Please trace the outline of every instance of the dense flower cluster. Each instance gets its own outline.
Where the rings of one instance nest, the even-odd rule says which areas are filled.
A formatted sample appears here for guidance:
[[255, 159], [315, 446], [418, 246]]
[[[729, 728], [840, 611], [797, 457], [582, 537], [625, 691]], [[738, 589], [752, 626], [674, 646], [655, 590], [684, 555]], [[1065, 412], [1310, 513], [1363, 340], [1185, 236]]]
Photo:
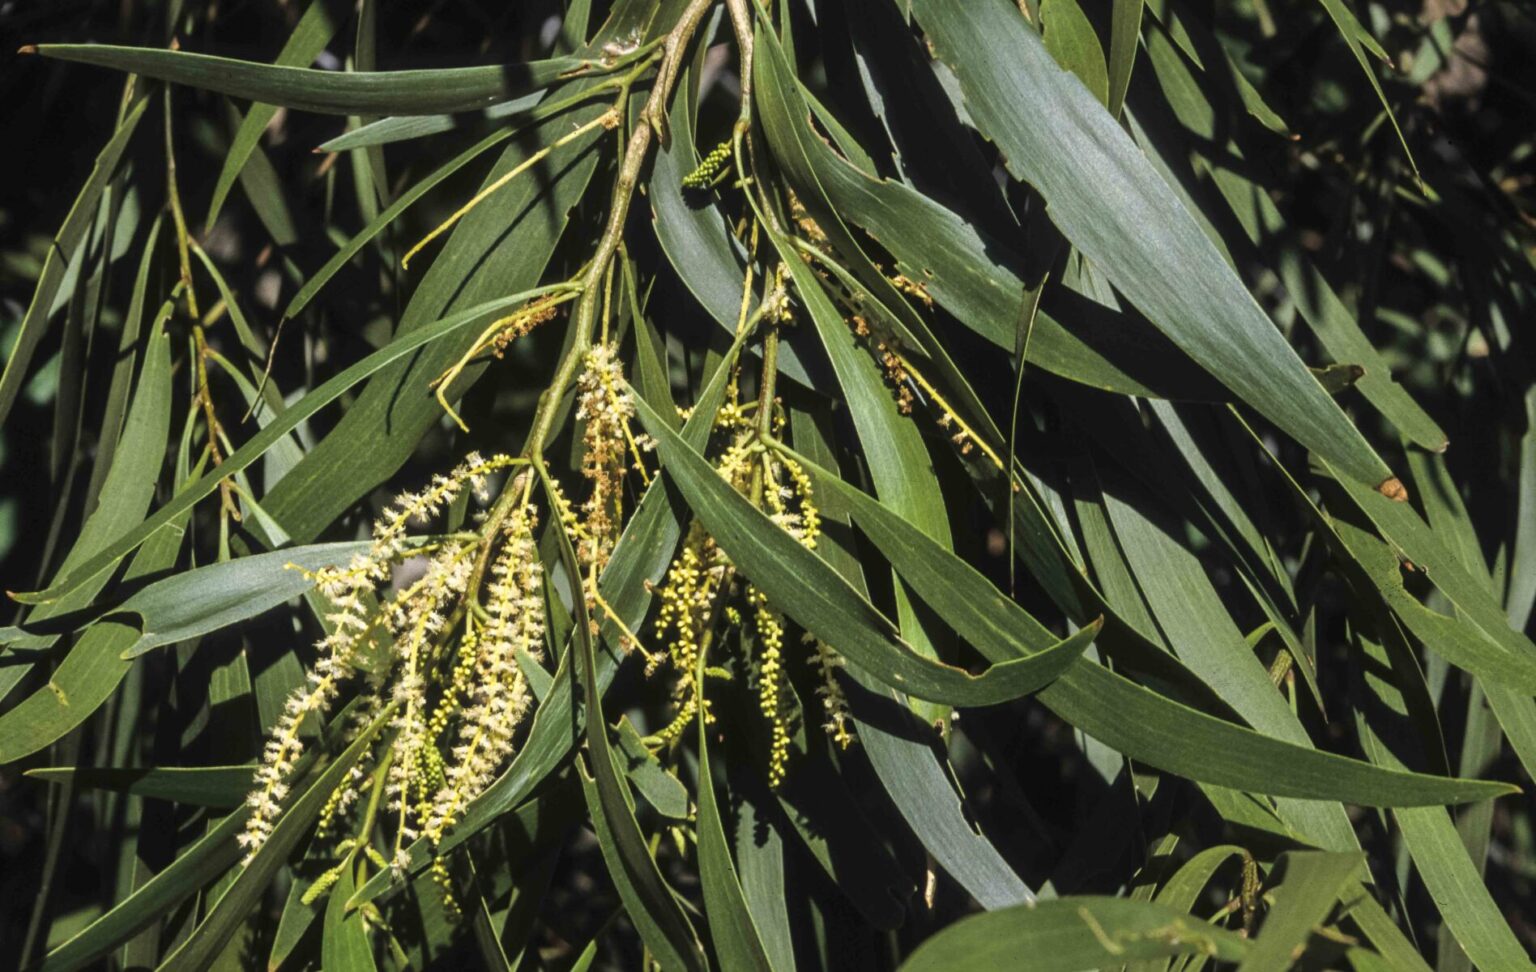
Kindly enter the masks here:
[[529, 686], [518, 660], [520, 655], [541, 660], [545, 631], [542, 567], [532, 532], [537, 514], [527, 503], [514, 513], [508, 524], [506, 540], [491, 569], [493, 579], [488, 588], [487, 620], [479, 636], [462, 642], [460, 667], [469, 670], [467, 705], [463, 708], [444, 783], [434, 795], [423, 823], [427, 836], [438, 842], [466, 805], [487, 787], [513, 750], [514, 734], [533, 702]]
[[665, 741], [676, 740], [689, 725], [702, 705], [707, 720], [711, 718], [698, 671], [699, 655], [707, 648], [706, 633], [712, 631], [722, 591], [728, 579], [729, 567], [712, 538], [696, 522], [690, 529], [682, 549], [669, 568], [659, 594], [660, 606], [654, 623], [658, 636], [672, 635], [666, 642], [666, 653], [650, 656], [646, 674], [651, 675], [665, 659], [677, 675], [673, 690], [676, 717], [658, 736]]
[[731, 140], [727, 139], [717, 145], [700, 163], [694, 170], [682, 178], [681, 183], [682, 188], [707, 189], [720, 177], [732, 155], [733, 147]]
[[782, 650], [783, 640], [783, 618], [770, 607], [766, 595], [752, 587], [748, 595], [754, 612], [754, 621], [758, 644], [758, 687], [759, 705], [769, 729], [770, 739], [768, 782], [774, 788], [782, 781], [787, 767], [790, 739], [789, 726], [782, 710], [785, 691]]
[[647, 436], [634, 437], [630, 427], [635, 415], [634, 404], [624, 380], [622, 366], [614, 344], [596, 344], [585, 353], [583, 370], [578, 380], [577, 418], [583, 423], [583, 455], [581, 471], [590, 488], [581, 510], [577, 552], [581, 562], [599, 574], [606, 564], [622, 528], [624, 483], [630, 465], [644, 478], [645, 470], [640, 451], [652, 447]]
[[[659, 587], [655, 630], [666, 650], [651, 656], [647, 675], [665, 663], [673, 670], [674, 719], [656, 736], [662, 742], [674, 742], [702, 710], [706, 721], [712, 721], [703, 678], [727, 674], [719, 665], [700, 665], [701, 657], [707, 660], [720, 630], [751, 625], [752, 657], [743, 659], [768, 733], [768, 783], [774, 787], [783, 781], [787, 768], [795, 710], [787, 683], [784, 618], [761, 590], [737, 575], [725, 554], [698, 522], [694, 523]], [[797, 461], [768, 444], [762, 430], [778, 433], [783, 422], [777, 414], [760, 424], [739, 404], [733, 384], [729, 398], [716, 415], [715, 428], [725, 443], [716, 463], [717, 473], [737, 490], [757, 501], [769, 518], [805, 546], [814, 550], [821, 532], [821, 518], [813, 499], [811, 478]], [[842, 664], [834, 650], [816, 642], [813, 664], [822, 684], [818, 691], [827, 713], [826, 730], [844, 747], [850, 742], [846, 699], [834, 673]]]
[[[437, 475], [423, 491], [402, 494], [377, 518], [369, 550], [345, 565], [308, 574], [333, 607], [327, 618], [331, 631], [318, 645], [319, 657], [303, 686], [292, 695], [268, 742], [250, 799], [252, 811], [240, 840], [249, 860], [269, 837], [282, 809], [304, 742], [305, 721], [325, 715], [348, 682], [362, 671], [358, 710], [365, 724], [388, 712], [389, 740], [353, 767], [322, 810], [321, 833], [329, 833], [374, 785], [368, 816], [357, 837], [342, 841], [337, 850], [376, 856], [400, 874], [410, 862], [409, 842], [424, 836], [436, 844], [511, 757], [517, 730], [531, 706], [531, 693], [519, 659], [541, 660], [545, 633], [542, 569], [534, 536], [538, 512], [528, 500], [530, 479], [523, 479], [519, 502], [485, 531], [412, 541], [405, 532], [412, 523], [428, 523], [468, 490], [487, 503], [492, 476], [516, 464], [511, 457], [471, 455], [450, 473]], [[375, 809], [386, 806], [394, 820], [394, 846], [386, 856], [368, 844]]]

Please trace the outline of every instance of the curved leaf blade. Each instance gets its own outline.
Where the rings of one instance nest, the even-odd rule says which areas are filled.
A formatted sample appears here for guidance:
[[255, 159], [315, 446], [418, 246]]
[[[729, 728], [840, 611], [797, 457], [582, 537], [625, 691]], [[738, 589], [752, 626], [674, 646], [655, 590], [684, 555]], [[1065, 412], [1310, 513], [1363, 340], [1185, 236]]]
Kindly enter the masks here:
[[1155, 903], [1105, 897], [1074, 896], [965, 917], [924, 942], [900, 968], [901, 972], [945, 972], [958, 968], [1004, 968], [1016, 966], [1022, 956], [1029, 956], [1029, 967], [1044, 972], [1075, 972], [1080, 969], [1108, 967], [1131, 961], [1182, 955], [1207, 955], [1230, 961], [1241, 959], [1251, 947], [1239, 935], [1210, 925], [1183, 911]]
[[[1127, 756], [1187, 778], [1257, 793], [1379, 806], [1417, 806], [1469, 802], [1517, 791], [1507, 784], [1390, 771], [1346, 757], [1298, 746], [1214, 717], [1142, 687], [1100, 665], [1085, 662], [1072, 667], [1040, 692], [1039, 700], [1070, 723]], [[918, 595], [983, 655], [996, 662], [1051, 645], [1055, 636], [990, 584], [975, 568], [942, 549], [881, 504], [802, 458], [801, 462], [821, 487], [834, 490], [848, 501], [856, 521]]]
[[926, 700], [955, 705], [989, 705], [1021, 697], [1045, 687], [1074, 664], [1098, 632], [1095, 624], [1035, 655], [999, 662], [979, 676], [914, 653], [893, 625], [828, 565], [804, 547], [726, 483], [700, 454], [688, 446], [641, 400], [635, 403], [645, 429], [658, 440], [662, 457], [694, 512], [738, 568], [792, 619], [891, 687]]
[[370, 548], [368, 542], [345, 542], [290, 548], [221, 562], [183, 572], [143, 588], [111, 610], [111, 615], [136, 614], [141, 620], [141, 637], [121, 655], [126, 661], [158, 647], [216, 631], [257, 616], [306, 593], [315, 586], [304, 572], [341, 565]]
[[140, 769], [79, 767], [48, 767], [29, 770], [27, 776], [60, 785], [70, 780], [80, 787], [103, 789], [191, 805], [228, 808], [241, 806], [250, 790], [255, 765], [246, 764], [233, 766], [188, 767], [160, 767]]
[[121, 123], [98, 155], [91, 173], [47, 251], [34, 293], [13, 346], [6, 350], [6, 361], [0, 375], [0, 426], [4, 423], [24, 386], [27, 368], [46, 330], [48, 318], [67, 276], [68, 263], [84, 240], [96, 213], [100, 199], [130, 143], [150, 100], [147, 95], [139, 98], [125, 113]]
[[222, 479], [246, 468], [303, 421], [337, 399], [356, 383], [429, 343], [483, 319], [489, 315], [547, 292], [552, 288], [541, 288], [487, 302], [403, 335], [312, 390], [235, 451], [217, 469], [192, 482], [136, 528], [125, 533], [67, 573], [43, 591], [11, 595], [22, 603], [45, 603], [57, 601], [84, 586], [140, 544], [156, 530], [192, 508], [196, 502], [213, 493]]
[[589, 60], [567, 57], [525, 63], [461, 68], [347, 73], [261, 63], [182, 51], [95, 44], [42, 44], [31, 50], [41, 56], [104, 67], [275, 106], [319, 113], [345, 115], [399, 115], [448, 113], [486, 108], [517, 93], [539, 88], [593, 65]]
[[979, 128], [1002, 149], [1012, 174], [1034, 186], [1046, 198], [1051, 218], [1073, 244], [1164, 333], [1233, 392], [1303, 444], [1327, 457], [1352, 478], [1376, 487], [1392, 478], [1392, 473], [1275, 328], [1242, 283], [1115, 120], [1081, 86], [1067, 79], [1015, 8], [1002, 0], [975, 0], [961, 5], [935, 0], [914, 0], [913, 9], [940, 57], [959, 78], [969, 109]]

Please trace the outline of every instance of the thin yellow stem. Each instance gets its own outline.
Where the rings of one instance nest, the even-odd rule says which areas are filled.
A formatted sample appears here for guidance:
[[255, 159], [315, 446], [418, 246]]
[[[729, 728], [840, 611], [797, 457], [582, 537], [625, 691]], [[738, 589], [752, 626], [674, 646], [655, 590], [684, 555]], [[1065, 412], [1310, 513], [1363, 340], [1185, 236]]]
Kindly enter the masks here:
[[588, 588], [592, 601], [619, 630], [624, 639], [648, 661], [657, 657], [646, 649], [638, 636], [625, 622], [611, 605], [599, 593], [595, 566], [589, 570]]
[[168, 85], [163, 92], [163, 103], [165, 115], [164, 136], [167, 176], [167, 194], [177, 238], [180, 278], [185, 288], [185, 299], [189, 316], [195, 321], [199, 317], [192, 279], [188, 242], [189, 236], [180, 197], [174, 148], [171, 97], [171, 90]]
[[[580, 278], [581, 299], [573, 322], [574, 338], [550, 383], [541, 396], [522, 454], [538, 463], [559, 412], [562, 397], [574, 379], [590, 343], [595, 322], [596, 286], [620, 244], [631, 197], [650, 144], [652, 126], [658, 125], [688, 42], [713, 0], [692, 0], [663, 40], [660, 67], [642, 113], [642, 122], [631, 135], [619, 163], [608, 219], [592, 260]], [[513, 496], [504, 491], [492, 511], [490, 522], [497, 522], [509, 513]], [[617, 105], [628, 105], [628, 86], [622, 88]], [[645, 65], [638, 66], [629, 78], [635, 78]], [[614, 119], [621, 121], [623, 116], [613, 108]]]
[[[180, 196], [174, 147], [171, 93], [168, 86], [164, 92], [163, 104], [165, 113], [164, 136], [168, 200], [176, 233], [181, 287], [194, 338], [195, 376], [194, 404], [202, 410], [207, 430], [210, 456], [214, 467], [222, 464], [224, 455], [219, 445], [220, 428], [208, 382], [207, 358], [210, 352], [204, 333], [204, 323], [198, 309], [192, 275], [189, 251], [191, 244]], [[231, 518], [238, 522], [241, 516], [232, 496], [228, 479], [220, 482], [221, 518]]]
[[619, 123], [620, 117], [617, 109], [611, 108], [601, 115], [541, 149], [476, 194], [473, 198], [432, 231], [406, 253], [401, 262], [402, 268], [407, 268], [411, 259], [426, 246], [453, 226], [485, 199], [509, 183], [517, 176], [541, 161], [554, 151], [598, 128], [612, 128]]
[[476, 356], [484, 351], [503, 330], [526, 319], [531, 314], [540, 312], [575, 298], [578, 292], [573, 291], [555, 297], [541, 299], [510, 315], [500, 318], [487, 327], [465, 353], [448, 369], [431, 383], [437, 399], [444, 410], [464, 432], [469, 432], [468, 427], [446, 398], [447, 390]]
[[1004, 463], [995, 451], [987, 445], [951, 406], [943, 396], [911, 364], [906, 358], [892, 347], [891, 352], [901, 364], [904, 370], [939, 407], [954, 420], [965, 437], [977, 445], [999, 470], [1005, 469]]

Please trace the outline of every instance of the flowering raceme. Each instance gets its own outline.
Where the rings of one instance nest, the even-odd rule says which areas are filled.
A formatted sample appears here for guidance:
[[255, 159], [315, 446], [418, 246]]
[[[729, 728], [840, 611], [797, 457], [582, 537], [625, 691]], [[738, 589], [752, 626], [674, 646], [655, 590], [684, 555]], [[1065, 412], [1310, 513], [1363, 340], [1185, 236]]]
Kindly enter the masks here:
[[[318, 657], [304, 684], [290, 697], [267, 742], [249, 800], [251, 812], [240, 838], [248, 862], [262, 847], [280, 816], [311, 719], [317, 722], [331, 710], [350, 682], [357, 682], [356, 711], [370, 719], [388, 709], [391, 736], [351, 770], [323, 808], [320, 831], [334, 831], [371, 788], [377, 788], [356, 837], [340, 842], [345, 858], [316, 885], [329, 885], [353, 854], [365, 849], [403, 876], [411, 840], [425, 835], [435, 845], [512, 756], [517, 730], [531, 706], [531, 695], [519, 658], [535, 663], [543, 656], [545, 624], [542, 571], [533, 534], [539, 515], [530, 500], [531, 475], [512, 482], [516, 505], [484, 530], [423, 538], [408, 536], [410, 525], [430, 523], [467, 490], [483, 504], [489, 501], [492, 478], [520, 462], [503, 454], [488, 458], [472, 453], [450, 473], [435, 475], [427, 488], [398, 496], [375, 521], [370, 549], [343, 565], [306, 574], [329, 603], [328, 634], [317, 643]], [[393, 846], [387, 855], [368, 844], [378, 806], [386, 806], [394, 820]], [[404, 581], [407, 564], [417, 577]]]
[[578, 385], [577, 419], [583, 423], [583, 457], [581, 471], [591, 490], [582, 506], [577, 552], [582, 563], [600, 573], [610, 556], [622, 526], [624, 481], [629, 464], [644, 478], [645, 472], [641, 451], [652, 446], [647, 436], [635, 437], [629, 429], [636, 413], [627, 388], [615, 346], [599, 343], [587, 351]]
[[[705, 722], [714, 722], [703, 678], [727, 678], [729, 673], [721, 664], [705, 664], [727, 629], [746, 629], [748, 618], [755, 652], [747, 652], [744, 637], [741, 661], [767, 729], [767, 780], [770, 786], [781, 784], [787, 772], [795, 707], [788, 686], [784, 646], [787, 622], [762, 591], [736, 574], [733, 565], [699, 523], [695, 521], [659, 587], [654, 632], [665, 641], [665, 651], [649, 656], [648, 676], [665, 662], [673, 672], [674, 719], [654, 737], [659, 743], [675, 744], [702, 709]], [[763, 431], [782, 432], [781, 415], [754, 416], [739, 402], [734, 381], [728, 399], [716, 415], [715, 431], [725, 442], [716, 465], [717, 473], [739, 491], [758, 501], [771, 520], [808, 549], [816, 548], [822, 521], [813, 496], [811, 479], [798, 462], [774, 448]], [[835, 674], [843, 662], [831, 647], [808, 638], [814, 649], [810, 656], [827, 720], [824, 727], [841, 747], [852, 743], [846, 698]]]

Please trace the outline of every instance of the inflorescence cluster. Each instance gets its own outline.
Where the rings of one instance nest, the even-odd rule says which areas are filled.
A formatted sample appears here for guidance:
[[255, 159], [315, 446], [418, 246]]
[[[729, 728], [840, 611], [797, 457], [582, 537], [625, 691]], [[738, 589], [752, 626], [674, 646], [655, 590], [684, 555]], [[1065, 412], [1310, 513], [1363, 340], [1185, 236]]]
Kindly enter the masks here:
[[[437, 475], [423, 491], [402, 494], [376, 519], [370, 548], [345, 565], [306, 573], [329, 603], [328, 633], [317, 645], [318, 658], [302, 686], [293, 693], [267, 741], [249, 801], [251, 811], [240, 839], [249, 860], [263, 847], [280, 815], [308, 734], [318, 727], [349, 681], [358, 683], [361, 713], [372, 718], [388, 712], [388, 731], [329, 797], [322, 814], [321, 832], [333, 830], [368, 793], [369, 810], [355, 837], [342, 842], [341, 850], [365, 850], [401, 874], [409, 862], [408, 843], [422, 835], [436, 844], [512, 755], [516, 733], [531, 705], [531, 693], [519, 659], [540, 660], [546, 636], [542, 570], [534, 537], [538, 514], [529, 499], [529, 477], [513, 482], [521, 497], [495, 529], [412, 540], [406, 530], [413, 524], [429, 524], [468, 489], [483, 503], [489, 501], [491, 479], [519, 462], [503, 454], [485, 458], [473, 453], [450, 473]], [[394, 818], [393, 852], [385, 856], [370, 844], [376, 810], [382, 805]], [[334, 882], [341, 864], [320, 883]]]
[[[743, 661], [768, 733], [768, 783], [775, 787], [783, 780], [787, 767], [793, 722], [784, 651], [786, 620], [762, 591], [736, 573], [728, 558], [699, 523], [695, 522], [657, 590], [659, 605], [653, 628], [666, 649], [648, 658], [648, 675], [666, 663], [674, 672], [674, 719], [657, 736], [663, 742], [676, 741], [702, 708], [705, 721], [713, 721], [703, 679], [729, 677], [726, 667], [706, 663], [724, 628], [742, 631]], [[737, 400], [734, 382], [729, 399], [716, 415], [715, 430], [725, 445], [716, 464], [718, 475], [755, 501], [771, 519], [807, 548], [814, 549], [821, 532], [821, 518], [814, 501], [810, 477], [799, 463], [771, 446], [762, 433], [764, 429]], [[835, 676], [842, 659], [819, 642], [812, 660], [822, 686], [817, 690], [827, 714], [827, 731], [844, 747], [851, 742], [846, 697]], [[768, 423], [774, 433], [781, 431], [782, 415], [776, 413]], [[755, 644], [755, 652], [745, 652], [747, 644]]]
[[[340, 861], [312, 884], [309, 896], [324, 894], [359, 852], [403, 879], [419, 838], [435, 849], [513, 756], [518, 732], [534, 704], [525, 666], [542, 662], [547, 629], [543, 568], [535, 535], [540, 515], [532, 500], [533, 468], [517, 476], [479, 529], [412, 538], [409, 527], [431, 524], [468, 491], [484, 506], [491, 501], [491, 481], [525, 460], [472, 453], [451, 472], [434, 476], [427, 488], [398, 496], [374, 522], [370, 547], [344, 565], [304, 572], [329, 605], [315, 663], [273, 727], [254, 779], [241, 845], [249, 862], [270, 838], [294, 782], [306, 746], [347, 689], [357, 691], [344, 734], [375, 724], [386, 728], [323, 805], [318, 832], [327, 836], [355, 820], [351, 834], [334, 845]], [[700, 711], [711, 720], [703, 677], [730, 677], [725, 666], [704, 664], [720, 630], [738, 629], [755, 648], [740, 659], [769, 731], [769, 785], [779, 784], [786, 772], [795, 707], [785, 671], [786, 620], [763, 593], [739, 575], [707, 531], [693, 523], [660, 588], [655, 630], [666, 650], [646, 654], [648, 676], [665, 665], [675, 674], [673, 722], [652, 738], [653, 746], [675, 743]], [[615, 345], [600, 342], [585, 351], [577, 386], [585, 499], [573, 508], [554, 479], [548, 480], [554, 517], [573, 539], [587, 605], [617, 619], [598, 594], [597, 583], [623, 529], [627, 477], [633, 471], [649, 482], [643, 456], [654, 444], [631, 430], [636, 410]], [[716, 418], [716, 436], [724, 443], [717, 472], [807, 548], [814, 548], [822, 531], [809, 477], [800, 464], [773, 446], [784, 420], [773, 401], [771, 422], [757, 421], [739, 401], [733, 379], [729, 399]], [[829, 733], [844, 747], [852, 740], [845, 697], [834, 674], [843, 662], [829, 646], [807, 639]], [[433, 873], [449, 891], [446, 865], [434, 856]], [[375, 846], [375, 833], [391, 834], [387, 851]], [[626, 647], [641, 647], [624, 628]]]

